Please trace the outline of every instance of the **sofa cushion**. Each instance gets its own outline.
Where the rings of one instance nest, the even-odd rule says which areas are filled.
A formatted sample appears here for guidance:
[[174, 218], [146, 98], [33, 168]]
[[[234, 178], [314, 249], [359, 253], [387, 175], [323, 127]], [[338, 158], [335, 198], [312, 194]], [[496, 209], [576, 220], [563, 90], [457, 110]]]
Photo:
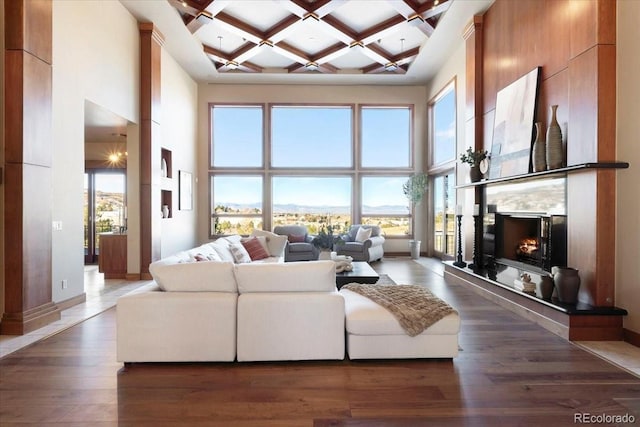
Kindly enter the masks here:
[[254, 229], [251, 234], [251, 236], [259, 237], [260, 236], [265, 236], [267, 245], [270, 256], [275, 257], [280, 257], [284, 255], [284, 250], [287, 243], [287, 236], [280, 235], [267, 231], [258, 229]]
[[370, 228], [366, 229], [362, 227], [360, 227], [357, 232], [355, 239], [356, 242], [363, 242], [370, 238], [371, 236], [372, 231]]
[[291, 234], [287, 236], [289, 243], [301, 243], [305, 242], [305, 236], [303, 235], [299, 235]]
[[241, 242], [229, 244], [229, 248], [233, 256], [234, 262], [238, 264], [245, 263], [251, 263], [251, 258], [249, 254]]
[[229, 262], [203, 261], [203, 262], [169, 264], [164, 264], [160, 262], [154, 262], [149, 266], [149, 270], [157, 284], [163, 291], [196, 292], [206, 291], [217, 292], [237, 292], [236, 280], [234, 274], [233, 263]]
[[269, 253], [267, 251], [260, 242], [258, 238], [254, 237], [253, 238], [245, 240], [241, 242], [244, 247], [248, 253], [252, 261], [257, 260], [264, 259], [269, 257]]
[[234, 258], [229, 248], [230, 244], [227, 240], [219, 239], [214, 242], [210, 244], [223, 261], [235, 262]]
[[324, 292], [336, 290], [335, 263], [330, 261], [318, 261], [265, 264], [243, 264], [235, 266], [236, 278], [239, 293], [262, 292]]

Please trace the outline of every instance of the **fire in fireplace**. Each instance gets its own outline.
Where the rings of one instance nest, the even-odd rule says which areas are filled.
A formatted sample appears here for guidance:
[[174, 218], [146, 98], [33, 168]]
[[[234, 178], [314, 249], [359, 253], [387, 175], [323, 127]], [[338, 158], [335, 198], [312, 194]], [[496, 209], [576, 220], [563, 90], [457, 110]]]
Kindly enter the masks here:
[[496, 262], [511, 263], [516, 262], [530, 265], [549, 272], [552, 266], [566, 266], [567, 249], [566, 236], [566, 215], [517, 214], [495, 213], [495, 224], [492, 228], [493, 234], [490, 238], [493, 242], [493, 255]]

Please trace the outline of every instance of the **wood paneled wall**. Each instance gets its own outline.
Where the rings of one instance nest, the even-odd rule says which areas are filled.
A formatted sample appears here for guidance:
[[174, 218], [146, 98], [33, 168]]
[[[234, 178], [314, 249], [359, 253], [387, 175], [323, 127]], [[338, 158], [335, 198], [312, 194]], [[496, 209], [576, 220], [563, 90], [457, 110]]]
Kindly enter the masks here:
[[[482, 58], [475, 58], [483, 63], [482, 93], [484, 128], [482, 146], [490, 150], [496, 97], [498, 91], [537, 66], [543, 67], [536, 120], [548, 127], [551, 105], [558, 104], [558, 120], [561, 125], [566, 152], [566, 164], [615, 160], [615, 101], [616, 75], [615, 52], [616, 28], [616, 0], [497, 0], [483, 16], [483, 39]], [[588, 171], [570, 175], [567, 180], [568, 246], [568, 264], [580, 270], [582, 283], [579, 300], [599, 306], [614, 306], [615, 284], [615, 171]]]
[[4, 334], [21, 335], [60, 319], [60, 311], [52, 301], [51, 243], [52, 239], [52, 191], [51, 187], [52, 139], [52, 5], [50, 0], [17, 0], [5, 3], [5, 97], [4, 101], [5, 127], [5, 209], [4, 216], [5, 242], [5, 309], [0, 326], [0, 332]]
[[139, 23], [141, 50], [141, 79], [140, 114], [141, 125], [140, 142], [140, 211], [141, 279], [151, 279], [148, 267], [150, 263], [160, 258], [161, 244], [161, 223], [160, 219], [161, 205], [160, 195], [161, 143], [160, 123], [161, 111], [161, 60], [163, 37], [152, 23]]

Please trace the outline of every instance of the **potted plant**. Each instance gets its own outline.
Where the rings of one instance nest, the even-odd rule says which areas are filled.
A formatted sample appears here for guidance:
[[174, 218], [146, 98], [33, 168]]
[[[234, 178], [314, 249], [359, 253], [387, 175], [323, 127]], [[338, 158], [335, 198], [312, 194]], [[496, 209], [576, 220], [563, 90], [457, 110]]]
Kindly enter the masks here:
[[462, 163], [466, 163], [470, 165], [470, 174], [471, 182], [475, 182], [479, 181], [482, 177], [482, 173], [480, 169], [480, 165], [484, 160], [488, 158], [488, 151], [484, 150], [474, 150], [469, 146], [465, 152], [460, 154], [460, 160]]
[[339, 227], [331, 225], [330, 219], [324, 218], [327, 222], [322, 224], [318, 232], [312, 240], [311, 242], [314, 246], [318, 248], [323, 252], [332, 252], [334, 245], [339, 245], [345, 242], [339, 234]]
[[[428, 182], [428, 178], [426, 174], [421, 173], [410, 176], [403, 185], [403, 191], [412, 208], [415, 206], [419, 205], [423, 198], [427, 188]], [[420, 255], [420, 250], [421, 240], [409, 240], [410, 250], [412, 259], [418, 259]]]

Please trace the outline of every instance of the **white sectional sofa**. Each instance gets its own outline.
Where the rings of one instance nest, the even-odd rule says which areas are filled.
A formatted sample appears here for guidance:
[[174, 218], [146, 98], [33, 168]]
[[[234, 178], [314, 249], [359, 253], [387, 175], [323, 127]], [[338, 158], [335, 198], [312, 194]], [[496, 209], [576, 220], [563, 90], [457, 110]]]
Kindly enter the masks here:
[[[119, 298], [117, 306], [117, 359], [122, 362], [172, 362], [221, 361], [240, 361], [280, 360], [344, 359], [344, 299], [338, 294], [335, 284], [335, 265], [333, 261], [321, 261], [285, 264], [278, 254], [260, 262], [236, 264], [229, 261], [208, 260], [214, 245], [210, 243], [194, 249], [166, 258], [150, 265], [150, 271], [158, 286]], [[190, 261], [196, 257], [206, 259], [202, 261]]]
[[416, 337], [408, 337], [390, 312], [367, 298], [345, 289], [338, 292], [335, 282], [335, 264], [332, 260], [284, 263], [284, 245], [276, 239], [271, 240], [267, 231], [265, 235], [269, 256], [256, 262], [235, 263], [228, 246], [240, 240], [238, 236], [218, 240], [152, 263], [149, 268], [156, 286], [120, 297], [117, 304], [117, 359], [121, 362], [201, 362], [224, 361], [340, 360], [345, 358], [345, 332], [347, 350], [351, 359], [416, 358], [452, 358], [458, 354], [458, 336], [460, 321], [458, 314], [446, 316]]

